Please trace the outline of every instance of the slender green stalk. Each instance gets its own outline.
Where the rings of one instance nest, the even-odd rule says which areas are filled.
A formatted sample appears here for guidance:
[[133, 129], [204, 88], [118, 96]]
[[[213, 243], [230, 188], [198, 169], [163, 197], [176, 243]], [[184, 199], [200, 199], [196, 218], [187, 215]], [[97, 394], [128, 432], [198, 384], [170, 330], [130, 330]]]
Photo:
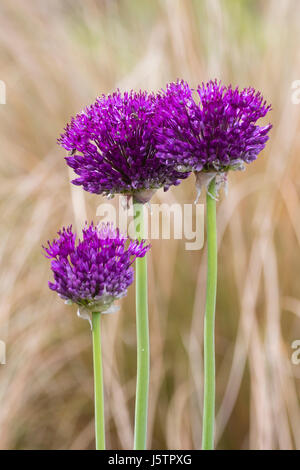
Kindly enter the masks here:
[[215, 340], [214, 336], [215, 316], [216, 293], [217, 285], [217, 232], [216, 221], [215, 178], [209, 185], [207, 196], [207, 211], [206, 215], [207, 221], [207, 275], [206, 298], [206, 304], [204, 326], [204, 400], [203, 419], [202, 446], [203, 450], [212, 450], [214, 447], [214, 430], [215, 408]]
[[101, 339], [101, 331], [100, 327], [101, 317], [101, 313], [93, 312], [92, 315], [92, 326], [93, 348], [94, 379], [94, 390], [95, 412], [95, 428], [96, 450], [105, 450], [105, 432], [104, 409], [103, 375], [102, 362]]
[[[147, 258], [145, 257], [136, 259], [136, 317], [137, 339], [137, 377], [136, 390], [135, 419], [134, 450], [146, 450], [147, 430], [148, 400], [149, 386], [150, 364], [149, 330], [148, 317], [147, 274]], [[134, 209], [135, 231], [137, 238], [141, 239], [145, 238], [144, 229], [144, 225], [143, 204], [134, 202]]]

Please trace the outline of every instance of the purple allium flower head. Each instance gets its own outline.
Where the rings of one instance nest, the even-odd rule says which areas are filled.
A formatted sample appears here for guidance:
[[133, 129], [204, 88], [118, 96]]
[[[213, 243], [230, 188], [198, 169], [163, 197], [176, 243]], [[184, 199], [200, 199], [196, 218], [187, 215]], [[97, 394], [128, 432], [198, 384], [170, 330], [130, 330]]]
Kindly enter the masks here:
[[256, 121], [265, 116], [271, 108], [266, 103], [260, 93], [251, 88], [241, 90], [223, 86], [215, 80], [202, 85], [198, 87], [199, 103], [194, 100], [191, 90], [186, 82], [180, 81], [168, 85], [160, 102], [161, 114], [163, 118], [163, 124], [158, 131], [157, 156], [167, 164], [181, 171], [210, 172], [225, 172], [230, 169], [242, 169], [245, 163], [251, 163], [264, 148], [266, 144], [271, 125], [259, 126]]
[[58, 141], [60, 145], [70, 152], [70, 156], [66, 157], [67, 164], [74, 170], [78, 177], [71, 182], [76, 185], [81, 185], [88, 192], [112, 196], [117, 193], [132, 195], [141, 202], [148, 201], [155, 190], [162, 187], [166, 190], [172, 185], [178, 185], [181, 179], [187, 176], [165, 165], [163, 161], [156, 156], [155, 137], [155, 131], [161, 120], [160, 109], [158, 113], [156, 95], [145, 92], [129, 92], [122, 93], [118, 91], [111, 95], [99, 97], [96, 102], [72, 119]]
[[58, 237], [51, 244], [48, 240], [48, 246], [44, 248], [45, 256], [50, 259], [55, 282], [49, 282], [50, 289], [54, 290], [65, 300], [94, 311], [103, 309], [110, 305], [115, 299], [126, 295], [127, 289], [133, 281], [134, 275], [132, 264], [137, 257], [143, 257], [150, 248], [144, 241], [130, 240], [109, 224], [102, 224], [100, 228], [91, 224], [83, 229], [83, 238], [76, 243], [76, 235], [72, 231], [72, 227], [64, 228], [58, 232]]

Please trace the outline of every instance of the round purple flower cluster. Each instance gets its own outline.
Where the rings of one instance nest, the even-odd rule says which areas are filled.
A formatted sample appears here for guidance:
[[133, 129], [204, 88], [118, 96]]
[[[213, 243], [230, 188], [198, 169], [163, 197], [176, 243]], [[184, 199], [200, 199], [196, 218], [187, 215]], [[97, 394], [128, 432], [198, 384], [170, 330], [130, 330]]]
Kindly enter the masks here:
[[193, 99], [193, 91], [185, 81], [178, 81], [167, 86], [166, 91], [162, 91], [162, 98], [159, 102], [160, 112], [162, 118], [161, 125], [157, 132], [157, 155], [168, 167], [182, 171], [207, 172], [225, 172], [230, 169], [242, 169], [245, 163], [251, 163], [264, 148], [272, 125], [260, 126], [255, 122], [267, 114], [271, 107], [267, 105], [260, 93], [251, 88], [241, 89], [222, 86], [218, 81], [211, 81], [198, 87], [199, 103]]
[[122, 93], [118, 91], [110, 95], [99, 97], [96, 102], [72, 119], [58, 141], [70, 154], [66, 159], [67, 164], [74, 170], [78, 177], [71, 182], [76, 185], [81, 185], [88, 192], [112, 196], [117, 193], [133, 195], [137, 201], [149, 200], [154, 191], [162, 187], [166, 190], [172, 185], [178, 185], [181, 179], [187, 176], [172, 168], [166, 166], [164, 161], [157, 157], [156, 140], [156, 130], [161, 122], [160, 109], [158, 111], [158, 101], [155, 95], [144, 92], [129, 92]]
[[58, 232], [58, 238], [54, 239], [52, 243], [48, 242], [48, 246], [44, 248], [46, 257], [50, 259], [55, 282], [49, 282], [50, 289], [54, 290], [64, 299], [90, 309], [97, 308], [98, 311], [112, 303], [114, 299], [122, 297], [127, 294], [127, 288], [133, 283], [134, 272], [131, 266], [137, 257], [144, 257], [150, 247], [143, 241], [133, 241], [120, 234], [119, 230], [114, 228], [109, 224], [103, 224], [100, 228], [91, 224], [83, 229], [83, 238], [76, 243], [76, 234], [72, 232], [72, 227], [64, 228]]

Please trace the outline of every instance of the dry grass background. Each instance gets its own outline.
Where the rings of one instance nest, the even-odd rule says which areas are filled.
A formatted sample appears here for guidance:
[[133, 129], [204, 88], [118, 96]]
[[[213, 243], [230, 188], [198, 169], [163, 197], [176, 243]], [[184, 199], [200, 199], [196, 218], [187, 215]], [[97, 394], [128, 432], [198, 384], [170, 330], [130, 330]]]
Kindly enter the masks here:
[[[41, 254], [40, 244], [54, 235], [59, 227], [70, 222], [80, 227], [84, 220], [94, 218], [101, 197], [92, 196], [69, 184], [69, 174], [56, 139], [68, 119], [102, 92], [109, 92], [117, 87], [157, 89], [180, 76], [194, 84], [214, 77], [243, 86], [251, 85], [261, 90], [274, 107], [271, 118], [274, 125], [271, 140], [263, 155], [243, 174], [231, 174], [229, 195], [218, 203], [219, 245], [219, 282], [216, 335], [217, 355], [217, 447], [228, 449], [300, 449], [300, 367], [291, 364], [291, 341], [300, 338], [300, 249], [300, 192], [299, 149], [300, 107], [291, 103], [291, 82], [300, 78], [299, 28], [300, 2], [295, 0], [153, 0], [148, 2], [137, 0], [51, 0], [2, 0], [0, 38], [1, 78], [7, 85], [7, 105], [0, 105], [1, 193], [1, 227], [0, 338], [7, 342], [7, 364], [0, 367], [0, 448], [5, 449], [85, 449], [94, 447], [91, 338], [87, 323], [77, 319], [75, 313], [48, 290], [49, 266]], [[149, 263], [152, 364], [149, 427], [149, 448], [200, 448], [202, 397], [202, 333], [205, 280], [205, 249], [198, 252], [185, 251], [182, 241], [154, 241]], [[132, 448], [135, 387], [135, 330], [134, 291], [132, 287], [118, 314], [103, 320], [103, 340], [106, 392], [107, 444], [109, 448]], [[195, 196], [192, 177], [176, 189], [158, 193], [154, 202], [192, 202]]]

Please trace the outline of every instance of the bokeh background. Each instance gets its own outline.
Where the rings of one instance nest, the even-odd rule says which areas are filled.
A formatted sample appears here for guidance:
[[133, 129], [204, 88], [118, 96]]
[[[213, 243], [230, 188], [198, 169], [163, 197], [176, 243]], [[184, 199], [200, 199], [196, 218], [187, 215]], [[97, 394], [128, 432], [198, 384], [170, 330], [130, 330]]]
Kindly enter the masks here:
[[[0, 193], [1, 233], [0, 338], [7, 342], [7, 365], [0, 365], [0, 449], [92, 449], [94, 445], [92, 357], [90, 331], [87, 323], [77, 318], [75, 310], [67, 306], [48, 289], [49, 265], [42, 255], [41, 245], [65, 223], [80, 227], [87, 218], [97, 220], [96, 208], [104, 199], [86, 193], [69, 183], [71, 175], [65, 164], [63, 150], [57, 146], [56, 139], [70, 117], [101, 94], [118, 88], [156, 90], [181, 77], [189, 81], [192, 86], [215, 77], [242, 87], [250, 85], [260, 89], [273, 108], [270, 118], [274, 126], [269, 144], [258, 160], [243, 173], [231, 174], [229, 194], [221, 197], [218, 206], [219, 244], [219, 266], [216, 333], [217, 385], [216, 446], [220, 449], [300, 449], [300, 365], [293, 365], [291, 342], [300, 338], [300, 249], [300, 167], [300, 106], [292, 102], [292, 82], [300, 78], [300, 57], [299, 40], [300, 2], [296, 0], [50, 0], [0, 0], [0, 77], [7, 87], [7, 103], [0, 106]], [[201, 442], [202, 398], [202, 340], [205, 282], [205, 249], [187, 252], [181, 240], [154, 241], [149, 263], [151, 346], [151, 378], [148, 446], [155, 449], [199, 449]], [[132, 286], [128, 297], [121, 302], [121, 312], [103, 319], [103, 340], [108, 448], [132, 449], [136, 362], [134, 291]], [[153, 202], [188, 203], [195, 199], [194, 181], [193, 177], [166, 193], [158, 192]]]

